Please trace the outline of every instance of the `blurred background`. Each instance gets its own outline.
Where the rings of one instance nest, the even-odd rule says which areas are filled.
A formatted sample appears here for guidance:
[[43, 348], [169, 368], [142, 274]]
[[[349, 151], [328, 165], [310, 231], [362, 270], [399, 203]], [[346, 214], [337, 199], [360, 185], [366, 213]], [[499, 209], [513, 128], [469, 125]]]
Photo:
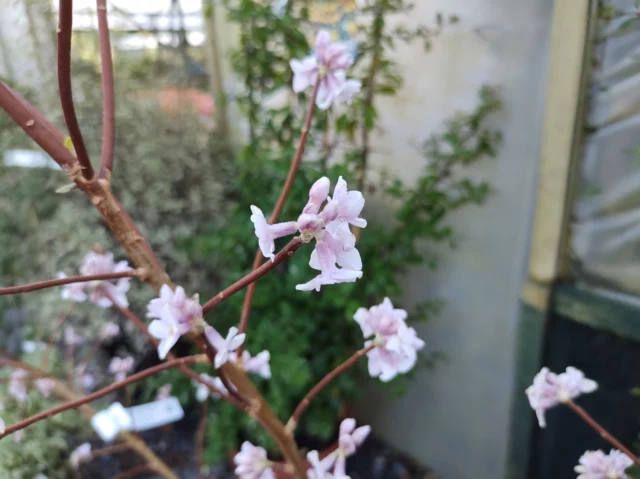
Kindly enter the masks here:
[[[361, 332], [352, 318], [357, 307], [377, 305], [386, 296], [404, 310], [427, 345], [415, 372], [386, 384], [370, 379], [363, 363], [328, 387], [306, 413], [297, 437], [305, 447], [322, 448], [333, 444], [340, 418], [349, 413], [372, 426], [375, 438], [350, 464], [351, 478], [530, 478], [568, 478], [584, 449], [606, 448], [606, 443], [559, 410], [551, 413], [548, 430], [537, 430], [523, 391], [542, 364], [558, 371], [572, 364], [600, 383], [602, 395], [584, 401], [628, 445], [637, 440], [640, 406], [632, 390], [638, 385], [637, 310], [638, 189], [639, 13], [632, 0], [436, 0], [411, 3], [400, 0], [139, 0], [132, 2], [108, 1], [116, 84], [116, 148], [113, 189], [179, 285], [204, 300], [249, 271], [256, 247], [248, 206], [255, 203], [267, 213], [278, 196], [297, 142], [308, 97], [292, 93], [289, 60], [308, 55], [316, 32], [323, 27], [352, 47], [356, 61], [352, 74], [364, 84], [354, 103], [315, 115], [304, 163], [282, 218], [295, 219], [313, 181], [322, 174], [335, 181], [340, 175], [365, 194], [368, 227], [358, 233], [365, 274], [360, 281], [305, 294], [294, 289], [310, 275], [306, 259], [300, 254], [258, 284], [247, 345], [252, 354], [268, 348], [274, 377], [258, 385], [283, 419], [322, 376], [361, 347]], [[80, 192], [64, 188], [69, 178], [0, 112], [0, 285], [20, 284], [76, 272], [85, 254], [97, 244], [124, 260], [125, 255]], [[1, 350], [62, 372], [81, 366], [99, 385], [113, 380], [105, 372], [112, 356], [134, 356], [136, 371], [157, 363], [156, 353], [117, 311], [63, 301], [58, 290], [0, 297]], [[195, 477], [194, 433], [205, 414], [205, 477], [225, 477], [226, 460], [245, 438], [275, 449], [261, 429], [226, 404], [214, 401], [206, 410], [197, 403], [192, 382], [171, 370], [127, 390], [128, 402], [147, 403], [168, 383], [187, 412], [186, 419], [147, 438], [184, 477]], [[46, 0], [5, 0], [0, 3], [0, 76], [65, 131], [55, 82], [57, 3]], [[0, 476], [15, 478], [113, 477], [135, 466], [136, 457], [107, 452], [72, 473], [65, 465], [69, 452], [86, 439], [101, 447], [86, 425], [69, 413], [26, 430], [20, 443], [6, 439], [0, 452]], [[74, 1], [73, 84], [77, 114], [92, 159], [99, 157], [101, 138], [100, 65], [95, 2]], [[211, 320], [224, 329], [238, 322], [242, 294], [223, 303]], [[129, 308], [142, 317], [153, 290], [133, 284]], [[86, 341], [69, 356], [61, 331], [69, 325]], [[95, 344], [99, 329], [109, 320], [120, 324], [120, 335]], [[9, 424], [26, 413], [7, 398], [3, 417]], [[38, 411], [46, 400], [33, 398], [28, 407]], [[177, 353], [187, 354], [190, 346], [179, 342]]]

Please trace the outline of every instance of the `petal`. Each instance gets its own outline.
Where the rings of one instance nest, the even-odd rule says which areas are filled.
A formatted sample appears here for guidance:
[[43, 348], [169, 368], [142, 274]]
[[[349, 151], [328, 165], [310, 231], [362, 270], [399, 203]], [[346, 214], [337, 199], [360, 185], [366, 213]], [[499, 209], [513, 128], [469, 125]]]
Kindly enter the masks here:
[[205, 329], [205, 335], [212, 346], [218, 350], [225, 348], [226, 344], [224, 339], [219, 333], [216, 329], [208, 325]]
[[344, 268], [352, 270], [358, 271], [362, 270], [362, 261], [359, 253], [356, 248], [349, 249], [351, 250], [340, 252], [337, 256], [337, 261], [338, 265]]
[[322, 284], [321, 275], [318, 275], [307, 283], [301, 284], [296, 285], [296, 290], [305, 291], [310, 291], [315, 290], [318, 292], [320, 291]]
[[167, 355], [170, 350], [177, 342], [180, 336], [176, 334], [168, 337], [162, 340], [158, 346], [158, 354], [160, 359], [165, 359]]
[[322, 54], [331, 43], [331, 37], [329, 32], [325, 29], [321, 29], [317, 34], [315, 41], [315, 46], [316, 54]]
[[371, 431], [371, 427], [367, 425], [358, 428], [352, 433], [352, 437], [357, 446], [360, 446], [366, 439], [369, 435]]
[[228, 351], [225, 349], [220, 349], [216, 354], [214, 360], [214, 366], [217, 370], [218, 369], [224, 364], [228, 361]]
[[274, 238], [279, 238], [293, 234], [297, 231], [297, 222], [285, 222], [283, 223], [278, 223], [273, 225], [269, 225], [268, 228], [269, 231]]
[[327, 244], [321, 241], [316, 243], [315, 251], [317, 252], [317, 256], [321, 269], [321, 271], [326, 272], [332, 271], [335, 267], [336, 257]]
[[315, 248], [311, 253], [310, 257], [309, 266], [314, 269], [317, 270], [321, 270], [321, 267], [320, 262], [318, 258], [318, 254]]
[[244, 343], [246, 337], [246, 333], [242, 333], [235, 336], [230, 340], [228, 350], [230, 351], [234, 351]]
[[339, 429], [339, 436], [351, 434], [354, 430], [356, 426], [356, 422], [355, 419], [351, 418], [347, 418], [341, 422]]
[[161, 339], [167, 338], [170, 334], [171, 328], [167, 323], [161, 320], [156, 319], [151, 322], [148, 327], [148, 331], [154, 338]]

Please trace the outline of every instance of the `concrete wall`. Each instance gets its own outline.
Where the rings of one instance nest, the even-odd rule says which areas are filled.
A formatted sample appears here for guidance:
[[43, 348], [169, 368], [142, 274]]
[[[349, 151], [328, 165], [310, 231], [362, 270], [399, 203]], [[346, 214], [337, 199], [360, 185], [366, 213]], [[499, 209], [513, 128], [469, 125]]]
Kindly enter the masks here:
[[407, 75], [406, 87], [397, 100], [380, 102], [385, 131], [375, 148], [382, 153], [376, 159], [410, 182], [424, 161], [412, 146], [438, 128], [457, 110], [473, 108], [479, 86], [486, 83], [500, 85], [506, 111], [497, 119], [496, 126], [504, 132], [504, 143], [497, 161], [480, 164], [473, 173], [491, 180], [495, 193], [483, 208], [472, 207], [455, 215], [453, 223], [463, 238], [456, 251], [442, 250], [441, 267], [435, 274], [426, 269], [412, 271], [405, 280], [405, 304], [436, 296], [446, 301], [446, 308], [439, 317], [419, 331], [429, 349], [444, 352], [449, 358], [432, 370], [421, 372], [403, 399], [391, 400], [379, 391], [359, 408], [360, 417], [370, 422], [375, 432], [431, 467], [444, 479], [498, 479], [502, 477], [507, 446], [519, 289], [524, 280], [538, 159], [552, 8], [552, 0], [431, 0], [418, 2], [412, 21], [429, 22], [437, 10], [460, 15], [461, 25], [450, 28], [434, 42], [433, 52], [425, 56], [418, 45], [400, 49], [397, 55]]

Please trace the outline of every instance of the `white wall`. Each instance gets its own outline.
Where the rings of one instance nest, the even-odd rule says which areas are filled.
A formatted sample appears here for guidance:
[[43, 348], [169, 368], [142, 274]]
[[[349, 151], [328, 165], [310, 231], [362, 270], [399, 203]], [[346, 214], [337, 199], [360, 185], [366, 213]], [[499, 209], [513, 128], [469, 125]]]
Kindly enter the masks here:
[[405, 304], [431, 297], [444, 298], [447, 307], [439, 317], [419, 331], [429, 349], [444, 352], [449, 358], [432, 370], [422, 372], [402, 400], [390, 400], [378, 391], [359, 408], [360, 416], [371, 423], [376, 432], [431, 467], [444, 479], [498, 479], [502, 477], [507, 446], [519, 289], [524, 280], [538, 160], [552, 6], [553, 0], [420, 0], [411, 20], [429, 22], [436, 11], [459, 14], [462, 22], [434, 41], [433, 51], [424, 57], [418, 45], [401, 49], [398, 56], [407, 75], [405, 90], [396, 100], [380, 102], [385, 133], [378, 139], [379, 159], [410, 183], [424, 161], [411, 146], [438, 128], [457, 110], [473, 108], [479, 86], [486, 83], [500, 85], [506, 111], [497, 118], [496, 126], [504, 132], [504, 142], [497, 161], [486, 161], [473, 172], [492, 181], [495, 193], [484, 207], [471, 207], [455, 215], [453, 223], [463, 238], [456, 251], [443, 250], [441, 266], [435, 274], [426, 269], [412, 271], [405, 280]]

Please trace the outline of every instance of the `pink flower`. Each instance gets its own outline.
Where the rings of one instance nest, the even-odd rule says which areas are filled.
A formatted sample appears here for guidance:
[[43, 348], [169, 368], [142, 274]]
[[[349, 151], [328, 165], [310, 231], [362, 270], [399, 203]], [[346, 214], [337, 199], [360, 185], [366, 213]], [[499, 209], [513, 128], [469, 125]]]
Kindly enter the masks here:
[[404, 374], [411, 370], [415, 365], [417, 361], [417, 352], [424, 347], [425, 343], [417, 337], [416, 331], [404, 323], [400, 323], [396, 334], [386, 338], [381, 335], [377, 335], [373, 341], [366, 341], [365, 346], [375, 345], [377, 346], [367, 353], [368, 359], [368, 369], [371, 377], [377, 377], [384, 382], [388, 382], [395, 378], [398, 374]]
[[355, 321], [360, 325], [365, 338], [378, 334], [382, 335], [383, 337], [388, 338], [398, 333], [399, 325], [405, 322], [407, 318], [407, 312], [402, 309], [395, 309], [389, 298], [385, 298], [381, 304], [368, 309], [359, 307], [354, 316]]
[[271, 225], [268, 223], [263, 213], [258, 207], [251, 205], [252, 214], [250, 218], [254, 225], [256, 235], [259, 241], [259, 246], [265, 258], [270, 258], [273, 262], [275, 255], [274, 256], [275, 247], [275, 240], [282, 237], [290, 235], [296, 232], [297, 226], [296, 222], [279, 223]]
[[313, 184], [309, 192], [309, 199], [297, 221], [273, 225], [269, 225], [258, 207], [252, 206], [253, 215], [251, 216], [262, 253], [273, 260], [275, 247], [274, 240], [280, 237], [295, 233], [296, 229], [300, 232], [300, 239], [305, 242], [316, 241], [315, 248], [311, 255], [309, 265], [321, 273], [310, 281], [296, 286], [297, 290], [320, 290], [321, 286], [346, 282], [353, 282], [362, 277], [362, 261], [359, 253], [355, 246], [356, 240], [349, 228], [349, 223], [362, 228], [368, 223], [359, 216], [364, 206], [365, 200], [359, 191], [348, 191], [346, 183], [341, 176], [336, 185], [333, 198], [329, 197], [330, 182], [328, 178], [322, 177]]
[[320, 30], [316, 38], [314, 54], [301, 60], [291, 60], [290, 65], [294, 73], [293, 86], [294, 90], [297, 94], [320, 81], [316, 102], [317, 106], [322, 109], [328, 109], [333, 103], [350, 102], [353, 95], [360, 90], [360, 81], [346, 79], [346, 70], [352, 66], [353, 58], [349, 51], [349, 47], [342, 43], [335, 43], [331, 42], [330, 34], [325, 30]]
[[313, 450], [308, 452], [306, 457], [312, 467], [307, 471], [308, 479], [334, 479], [333, 473], [328, 472], [335, 462], [335, 456], [330, 455], [320, 461], [318, 450]]
[[102, 327], [100, 331], [99, 336], [103, 341], [107, 339], [112, 338], [118, 335], [120, 331], [119, 325], [113, 322], [106, 322]]
[[125, 358], [114, 357], [111, 361], [109, 367], [109, 373], [114, 374], [117, 382], [124, 380], [126, 377], [128, 372], [132, 369], [134, 362], [133, 358], [129, 356]]
[[363, 228], [367, 226], [366, 220], [358, 217], [364, 208], [365, 200], [361, 192], [357, 191], [348, 191], [346, 181], [340, 176], [335, 187], [333, 199], [329, 202], [336, 202], [338, 206], [336, 220], [345, 221], [358, 227]]
[[618, 450], [612, 449], [610, 453], [606, 456], [602, 450], [594, 451], [587, 451], [579, 460], [579, 465], [574, 468], [575, 472], [579, 473], [578, 479], [628, 479], [628, 475], [624, 473], [626, 469], [633, 465], [633, 461], [625, 454]]
[[545, 411], [561, 403], [567, 402], [579, 396], [584, 393], [590, 393], [596, 390], [598, 386], [596, 382], [586, 378], [582, 371], [572, 367], [568, 367], [565, 373], [557, 374], [550, 372], [548, 368], [544, 367], [535, 377], [532, 385], [526, 391], [531, 406], [535, 411], [541, 428], [546, 426], [545, 415]]
[[271, 379], [270, 356], [269, 351], [263, 351], [259, 353], [253, 358], [248, 351], [244, 350], [242, 354], [242, 366], [245, 371], [254, 373], [266, 379]]
[[252, 445], [250, 442], [246, 441], [242, 444], [240, 452], [234, 456], [234, 462], [236, 466], [235, 473], [239, 479], [274, 479], [275, 476], [271, 468], [272, 464], [268, 459], [266, 449]]
[[333, 473], [336, 479], [346, 477], [346, 458], [354, 454], [359, 446], [362, 444], [371, 432], [370, 426], [363, 426], [356, 428], [356, 423], [355, 419], [349, 418], [342, 421], [339, 431], [339, 447], [324, 460], [325, 465], [329, 463], [329, 456], [335, 461]]
[[68, 325], [65, 329], [64, 337], [64, 341], [67, 346], [74, 346], [82, 344], [84, 342], [84, 338], [80, 335], [76, 334], [74, 328]]
[[[85, 283], [71, 283], [62, 286], [62, 291], [61, 296], [63, 299], [75, 302], [83, 302], [87, 300], [87, 295], [84, 290], [86, 285]], [[66, 274], [62, 272], [58, 272], [57, 276], [59, 279], [68, 278]]]
[[78, 469], [80, 463], [88, 461], [92, 458], [91, 449], [91, 445], [88, 443], [84, 443], [78, 447], [71, 453], [69, 461], [73, 469]]
[[148, 327], [149, 333], [155, 338], [160, 340], [158, 347], [158, 354], [160, 359], [165, 359], [169, 351], [178, 341], [182, 334], [189, 332], [185, 324], [180, 323], [176, 317], [175, 310], [169, 304], [165, 304], [160, 319], [156, 319], [151, 322]]
[[81, 364], [76, 367], [75, 372], [75, 381], [83, 390], [88, 391], [94, 388], [95, 383], [95, 379], [93, 375], [85, 371], [86, 367], [86, 364]]
[[[88, 299], [93, 303], [103, 308], [109, 308], [112, 304], [110, 297], [118, 304], [124, 307], [128, 307], [128, 301], [126, 295], [130, 287], [131, 277], [119, 278], [115, 283], [101, 280], [82, 283], [75, 283], [63, 286], [62, 298], [78, 302], [82, 302]], [[115, 263], [113, 257], [112, 253], [103, 254], [91, 251], [85, 257], [79, 272], [84, 276], [100, 274], [115, 273], [132, 270], [126, 261]], [[66, 277], [65, 273], [58, 273], [58, 277]]]
[[[220, 399], [221, 395], [213, 392], [204, 384], [200, 381], [192, 380], [192, 384], [196, 387], [196, 398], [198, 402], [203, 402], [210, 396], [215, 399]], [[203, 381], [215, 387], [219, 391], [224, 394], [228, 394], [229, 392], [225, 386], [222, 380], [218, 377], [212, 377], [204, 373], [199, 375]]]
[[212, 327], [209, 326], [205, 328], [205, 334], [208, 340], [217, 351], [214, 360], [214, 365], [217, 370], [219, 368], [230, 359], [230, 354], [242, 345], [246, 337], [245, 333], [238, 334], [238, 330], [235, 326], [230, 328], [226, 338], [224, 338]]
[[[298, 220], [298, 227], [303, 241], [310, 241], [315, 238], [316, 242], [315, 248], [311, 255], [309, 265], [314, 269], [322, 272], [309, 282], [295, 286], [299, 290], [313, 290], [320, 291], [321, 286], [346, 282], [353, 282], [362, 277], [362, 263], [360, 255], [355, 246], [355, 237], [351, 232], [348, 225], [352, 224], [361, 227], [366, 227], [366, 220], [359, 217], [365, 202], [361, 193], [357, 191], [349, 192], [345, 181], [340, 177], [336, 185], [333, 199], [326, 196], [330, 187], [328, 179], [322, 178], [313, 185], [310, 191], [309, 200]], [[324, 199], [328, 200], [323, 210], [319, 212]]]
[[172, 384], [166, 384], [161, 387], [157, 391], [155, 399], [156, 401], [166, 399], [170, 397], [172, 389]]
[[197, 321], [201, 320], [203, 315], [198, 293], [190, 298], [187, 297], [185, 291], [182, 287], [178, 286], [173, 290], [167, 285], [163, 285], [160, 290], [160, 296], [150, 301], [147, 307], [147, 318], [162, 319], [163, 313], [166, 306], [168, 306], [170, 313], [175, 321], [181, 326], [182, 334], [188, 332]]
[[369, 309], [359, 308], [354, 315], [354, 320], [360, 325], [365, 339], [374, 336], [373, 340], [365, 341], [365, 347], [376, 346], [367, 353], [369, 374], [373, 377], [379, 377], [383, 382], [387, 382], [395, 378], [398, 374], [405, 373], [412, 369], [417, 361], [417, 352], [423, 348], [425, 344], [417, 335], [416, 331], [412, 328], [407, 326], [406, 322], [407, 314], [405, 310], [395, 309], [389, 299], [385, 298], [382, 303]]
[[35, 386], [43, 397], [45, 398], [49, 397], [55, 386], [55, 380], [48, 378], [39, 378], [34, 381]]
[[26, 380], [28, 376], [28, 372], [22, 369], [17, 369], [11, 373], [9, 378], [8, 389], [9, 394], [17, 400], [17, 401], [22, 402], [28, 399], [28, 395], [26, 385]]

